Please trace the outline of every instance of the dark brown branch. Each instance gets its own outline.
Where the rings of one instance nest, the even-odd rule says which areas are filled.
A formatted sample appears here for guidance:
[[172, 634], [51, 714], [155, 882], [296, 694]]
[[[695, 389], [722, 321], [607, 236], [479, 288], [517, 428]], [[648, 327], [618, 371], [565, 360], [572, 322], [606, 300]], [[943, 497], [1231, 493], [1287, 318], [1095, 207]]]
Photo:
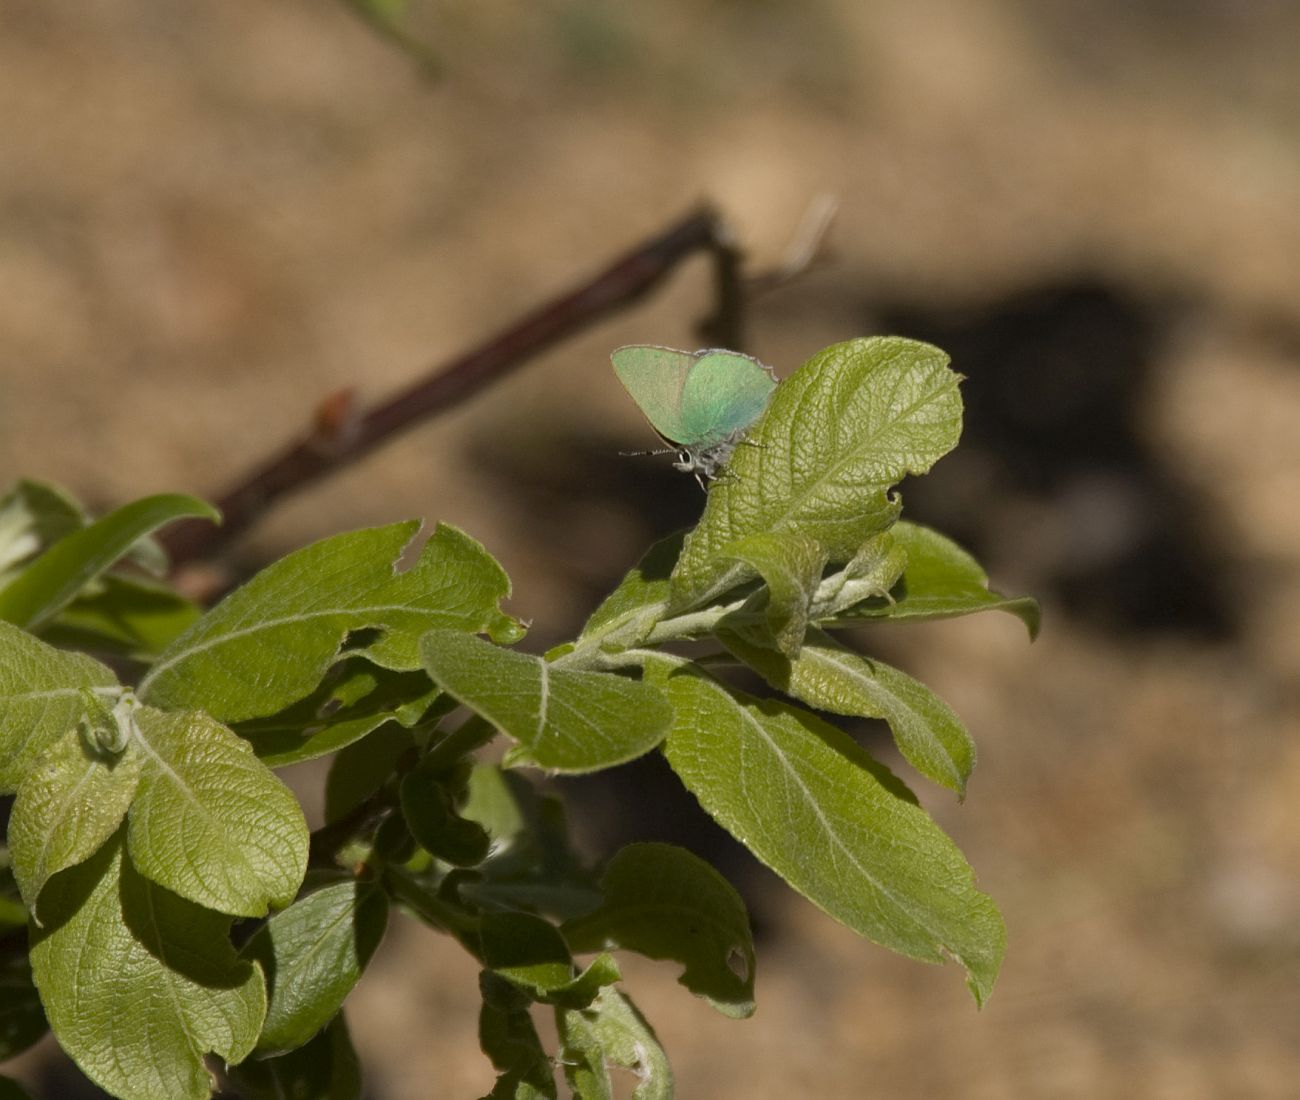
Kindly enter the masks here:
[[358, 459], [411, 426], [453, 407], [560, 341], [606, 315], [639, 300], [688, 256], [704, 250], [714, 255], [718, 308], [702, 327], [716, 345], [739, 347], [743, 289], [739, 273], [739, 253], [718, 213], [703, 207], [631, 251], [593, 278], [542, 307], [476, 349], [439, 368], [384, 403], [362, 414], [353, 409], [350, 392], [329, 396], [317, 410], [313, 432], [245, 477], [215, 501], [225, 520], [219, 528], [202, 521], [183, 521], [163, 532], [162, 539], [175, 565], [210, 556], [250, 526], [279, 498], [303, 488], [331, 472]]

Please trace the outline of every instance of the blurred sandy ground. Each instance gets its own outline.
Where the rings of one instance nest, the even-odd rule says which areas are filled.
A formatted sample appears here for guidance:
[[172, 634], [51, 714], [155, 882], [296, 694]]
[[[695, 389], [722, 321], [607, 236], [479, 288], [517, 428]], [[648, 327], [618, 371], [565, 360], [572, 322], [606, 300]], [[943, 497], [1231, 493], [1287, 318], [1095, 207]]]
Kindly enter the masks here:
[[[1286, 1097], [1300, 1094], [1300, 367], [1300, 9], [1279, 0], [1098, 3], [932, 0], [600, 4], [593, 0], [413, 5], [412, 26], [441, 55], [444, 76], [434, 84], [337, 4], [235, 0], [86, 0], [73, 6], [6, 0], [0, 8], [0, 475], [57, 479], [100, 506], [166, 488], [209, 493], [300, 429], [320, 397], [350, 384], [372, 400], [535, 305], [707, 195], [724, 205], [758, 264], [773, 261], [814, 193], [839, 194], [838, 261], [758, 305], [751, 348], [784, 373], [824, 344], [883, 328], [945, 341], [968, 376], [972, 444], [907, 498], [978, 545], [1000, 587], [1044, 594], [1048, 626], [1031, 649], [1013, 620], [986, 617], [868, 638], [936, 687], [967, 720], [983, 751], [966, 805], [921, 791], [1005, 911], [1011, 951], [990, 1006], [976, 1014], [955, 969], [913, 965], [857, 940], [801, 901], [756, 888], [762, 927], [758, 1016], [743, 1024], [720, 1019], [675, 986], [669, 969], [629, 964], [633, 990], [670, 1050], [683, 1097]], [[281, 508], [237, 549], [249, 564], [328, 532], [420, 514], [468, 528], [505, 563], [540, 642], [564, 634], [660, 524], [699, 507], [695, 486], [613, 454], [648, 437], [605, 364], [609, 348], [633, 340], [691, 346], [708, 287], [696, 263], [646, 306], [596, 328], [470, 404]], [[474, 970], [438, 937], [397, 927], [349, 1008], [376, 1099], [479, 1095], [492, 1079], [474, 1044]], [[1033, 323], [1027, 384], [998, 377], [999, 349]], [[1123, 355], [1078, 353], [1103, 320], [1112, 334], [1140, 330]], [[1099, 323], [1057, 324], [1081, 302], [1097, 306]], [[1104, 381], [1084, 415], [1069, 412], [1076, 393]], [[1025, 406], [1001, 420], [995, 391]], [[46, 1048], [19, 1068], [36, 1081]]]

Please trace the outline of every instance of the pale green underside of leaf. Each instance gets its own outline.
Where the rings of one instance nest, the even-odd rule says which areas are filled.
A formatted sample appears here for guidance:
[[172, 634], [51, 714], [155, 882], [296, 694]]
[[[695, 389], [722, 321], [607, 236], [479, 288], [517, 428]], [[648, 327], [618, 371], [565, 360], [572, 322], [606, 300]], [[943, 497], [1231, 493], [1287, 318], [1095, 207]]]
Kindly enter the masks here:
[[808, 626], [810, 605], [820, 583], [827, 556], [819, 543], [796, 532], [767, 532], [742, 538], [730, 547], [731, 556], [751, 567], [762, 577], [767, 591], [765, 611], [768, 629], [778, 649], [791, 657], [798, 653]]
[[220, 912], [245, 916], [263, 916], [271, 905], [286, 906], [295, 897], [305, 871], [309, 836], [301, 810], [292, 793], [254, 754], [249, 744], [222, 725], [200, 712], [162, 712], [144, 706], [136, 713], [142, 777], [128, 817], [131, 858], [142, 874], [183, 897]]
[[479, 544], [454, 528], [440, 524], [412, 566], [399, 572], [396, 564], [420, 525], [414, 521], [333, 536], [290, 554], [235, 591], [171, 644], [140, 684], [141, 699], [165, 708], [196, 707], [226, 722], [271, 715], [311, 692], [337, 657], [349, 633], [376, 630], [381, 635], [358, 650], [375, 663], [389, 669], [410, 670], [419, 667], [418, 638], [430, 628], [447, 628], [470, 632], [504, 628], [512, 622], [497, 607], [509, 593], [508, 578]]
[[811, 631], [797, 657], [789, 659], [755, 632], [720, 630], [718, 637], [731, 651], [777, 689], [809, 705], [835, 714], [886, 719], [904, 758], [923, 775], [964, 797], [966, 782], [975, 763], [975, 745], [961, 721], [947, 705], [920, 682], [884, 662], [849, 651], [820, 631]]
[[38, 760], [20, 786], [9, 827], [9, 842], [13, 859], [13, 869], [27, 907], [40, 917], [36, 899], [49, 877], [90, 857], [116, 832], [134, 796], [141, 771], [138, 749], [129, 742], [125, 751], [117, 756], [92, 752], [83, 736], [75, 729], [65, 734]]
[[50, 544], [85, 526], [88, 520], [82, 506], [58, 486], [21, 479], [0, 498], [0, 588], [8, 583], [18, 571], [19, 564], [30, 559]]
[[62, 538], [0, 590], [0, 619], [33, 628], [48, 619], [73, 600], [83, 587], [125, 555], [141, 539], [165, 524], [184, 517], [216, 519], [220, 516], [211, 506], [196, 498], [175, 494], [149, 497], [124, 506], [95, 522]]
[[651, 1027], [627, 998], [615, 988], [605, 988], [589, 1009], [557, 1011], [557, 1024], [562, 1044], [561, 1058], [566, 1060], [571, 1050], [576, 1072], [569, 1078], [572, 1085], [584, 1084], [594, 1091], [589, 1094], [599, 1098], [610, 1094], [599, 1091], [609, 1079], [600, 1061], [630, 1069], [640, 1080], [631, 1093], [633, 1100], [672, 1100], [674, 1093], [673, 1075], [668, 1060]]
[[138, 874], [124, 858], [120, 838], [105, 846], [95, 857], [50, 881], [43, 898], [49, 925], [33, 934], [32, 967], [49, 1020], [61, 1045], [89, 1078], [121, 1100], [206, 1100], [212, 1083], [202, 1060], [205, 1051], [237, 1063], [253, 1048], [266, 1007], [263, 979], [257, 967], [237, 959], [228, 939], [229, 919], [165, 892]]
[[732, 475], [713, 484], [701, 522], [687, 537], [672, 579], [673, 607], [683, 609], [704, 603], [753, 575], [753, 569], [729, 557], [728, 546], [750, 535], [796, 533], [819, 543], [831, 561], [847, 561], [868, 537], [890, 526], [900, 507], [887, 491], [905, 475], [922, 473], [956, 444], [962, 426], [958, 376], [948, 368], [948, 356], [933, 346], [898, 338], [873, 337], [835, 345], [816, 354], [778, 388], [767, 411], [748, 438], [756, 445], [739, 447], [729, 464]]
[[950, 539], [934, 530], [911, 522], [899, 521], [889, 532], [907, 555], [907, 562], [900, 585], [893, 590], [893, 603], [852, 609], [844, 617], [845, 621], [854, 618], [896, 621], [918, 621], [960, 616], [988, 610], [1001, 610], [1019, 617], [1034, 638], [1040, 626], [1040, 609], [1036, 601], [1028, 597], [1006, 597], [988, 589], [988, 576], [972, 556]]
[[440, 630], [426, 634], [422, 647], [426, 671], [441, 688], [526, 748], [529, 759], [542, 768], [568, 772], [596, 770], [630, 760], [648, 751], [662, 740], [672, 716], [664, 695], [653, 686], [610, 673], [557, 670], [540, 658], [510, 651], [460, 632]]
[[9, 623], [0, 622], [0, 794], [14, 792], [39, 756], [72, 727], [86, 710], [81, 689], [117, 688], [117, 679], [107, 667], [88, 657], [55, 649]]
[[667, 692], [677, 714], [665, 748], [669, 762], [707, 811], [787, 882], [836, 919], [879, 944], [922, 961], [939, 962], [948, 954], [966, 967], [970, 989], [981, 1004], [990, 993], [1005, 947], [1005, 931], [993, 901], [974, 887], [972, 871], [955, 846], [884, 768], [870, 760], [845, 734], [807, 712], [774, 702], [752, 702], [701, 676], [682, 673], [669, 679]]

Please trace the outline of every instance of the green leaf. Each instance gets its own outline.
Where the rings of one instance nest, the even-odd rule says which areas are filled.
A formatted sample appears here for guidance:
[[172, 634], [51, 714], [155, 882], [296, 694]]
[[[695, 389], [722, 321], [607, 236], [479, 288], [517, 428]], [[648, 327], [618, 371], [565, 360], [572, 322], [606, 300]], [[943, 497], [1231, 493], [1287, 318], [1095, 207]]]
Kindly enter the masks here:
[[1022, 619], [1032, 639], [1037, 635], [1040, 624], [1040, 609], [1036, 601], [1028, 597], [1006, 597], [988, 589], [988, 578], [975, 559], [951, 540], [936, 531], [910, 522], [899, 521], [890, 532], [908, 555], [900, 586], [893, 593], [893, 602], [883, 606], [854, 609], [830, 625], [850, 624], [853, 616], [894, 621], [918, 621], [967, 615], [987, 610], [1002, 610]]
[[135, 794], [140, 772], [140, 754], [134, 743], [128, 741], [125, 751], [115, 755], [98, 750], [78, 730], [69, 731], [44, 753], [20, 785], [10, 821], [9, 836], [14, 873], [26, 905], [40, 924], [37, 899], [49, 877], [90, 857], [117, 831]]
[[58, 541], [0, 591], [0, 619], [33, 629], [50, 618], [74, 599], [81, 589], [124, 556], [138, 541], [160, 527], [177, 519], [188, 517], [219, 519], [219, 514], [209, 505], [195, 498], [177, 494], [166, 494], [145, 498], [123, 507]]
[[612, 859], [602, 879], [604, 902], [598, 909], [566, 923], [561, 929], [574, 951], [624, 948], [654, 959], [671, 959], [685, 965], [679, 982], [729, 1017], [744, 1018], [754, 1011], [753, 991], [755, 955], [744, 903], [732, 886], [710, 865], [682, 848], [660, 843], [638, 843], [623, 848]]
[[292, 793], [254, 754], [248, 744], [225, 727], [201, 712], [163, 712], [144, 706], [137, 713], [137, 741], [142, 755], [139, 787], [128, 817], [131, 860], [143, 875], [187, 899], [220, 912], [244, 916], [263, 916], [271, 905], [284, 906], [294, 899], [305, 872], [309, 836], [302, 812]]
[[91, 1080], [122, 1100], [207, 1100], [211, 1082], [202, 1058], [209, 1050], [229, 1062], [240, 1062], [254, 1046], [266, 1005], [262, 975], [254, 965], [238, 959], [228, 940], [230, 919], [168, 893], [134, 871], [119, 839], [103, 847], [93, 858], [51, 879], [42, 898], [47, 927], [33, 931], [32, 968], [48, 1017], [61, 1046]]
[[766, 617], [768, 628], [780, 651], [791, 657], [797, 655], [808, 626], [810, 605], [821, 582], [827, 554], [817, 542], [795, 532], [769, 533], [748, 536], [739, 540], [730, 547], [731, 556], [758, 571], [766, 585]]
[[350, 633], [377, 631], [379, 638], [355, 644], [348, 650], [388, 669], [410, 671], [419, 667], [418, 638], [427, 630], [438, 627], [468, 632], [500, 630], [514, 624], [496, 606], [510, 591], [505, 573], [478, 543], [454, 528], [440, 524], [410, 568], [399, 569], [398, 562], [420, 525], [414, 521], [333, 536], [290, 554], [254, 577], [191, 627], [166, 650], [140, 684], [141, 699], [165, 708], [197, 707], [226, 722], [271, 715], [310, 693], [339, 655]]
[[885, 947], [926, 962], [941, 962], [947, 954], [966, 967], [971, 992], [981, 1004], [991, 991], [1005, 947], [1005, 931], [993, 901], [974, 887], [972, 870], [954, 845], [889, 772], [867, 756], [848, 736], [806, 711], [771, 701], [756, 702], [700, 675], [687, 673], [671, 677], [667, 691], [677, 714], [665, 748], [669, 763], [707, 811], [788, 883], [837, 920]]
[[497, 912], [482, 914], [479, 931], [482, 958], [485, 965], [498, 975], [525, 991], [532, 1000], [578, 1008], [589, 1005], [602, 987], [619, 980], [620, 972], [610, 955], [600, 955], [583, 971], [577, 975], [566, 940], [556, 927], [543, 918], [525, 912]]
[[536, 811], [536, 794], [522, 775], [506, 771], [489, 763], [475, 763], [468, 778], [466, 802], [461, 811], [463, 816], [480, 824], [499, 848], [513, 843], [529, 829], [532, 817]]
[[425, 635], [421, 646], [427, 673], [445, 691], [525, 747], [531, 761], [543, 768], [566, 772], [590, 771], [613, 766], [644, 754], [661, 741], [672, 717], [663, 693], [651, 685], [609, 673], [556, 669], [540, 658], [503, 649], [475, 637], [441, 629]]
[[14, 792], [37, 758], [77, 723], [86, 710], [86, 691], [96, 692], [100, 697], [111, 699], [121, 692], [115, 676], [107, 667], [83, 655], [59, 651], [9, 623], [0, 621], [0, 794]]
[[180, 634], [201, 616], [201, 609], [191, 601], [156, 583], [106, 573], [42, 628], [42, 635], [53, 644], [119, 654], [139, 659], [149, 659], [161, 652]]
[[[579, 1065], [590, 1064], [593, 1048], [598, 1047], [606, 1061], [632, 1070], [639, 1080], [632, 1093], [633, 1100], [671, 1100], [674, 1094], [673, 1077], [668, 1061], [652, 1029], [628, 999], [615, 988], [604, 988], [589, 1010], [557, 1010], [557, 1023], [562, 1044], [561, 1059]], [[586, 1084], [594, 1079], [593, 1074], [580, 1072], [571, 1081], [576, 1089], [579, 1082]], [[590, 1095], [599, 1098], [606, 1094], [594, 1090]]]
[[617, 629], [628, 637], [628, 644], [635, 645], [644, 639], [663, 616], [669, 603], [671, 573], [678, 559], [686, 533], [683, 529], [655, 542], [609, 596], [594, 611], [583, 628], [581, 639], [608, 634]]
[[389, 909], [387, 897], [377, 883], [350, 880], [322, 887], [274, 915], [244, 947], [243, 957], [260, 961], [268, 983], [270, 1002], [257, 1047], [262, 1051], [285, 1052], [302, 1046], [334, 1018], [374, 953], [386, 929]]
[[922, 683], [886, 663], [848, 650], [820, 631], [810, 632], [798, 657], [792, 661], [753, 631], [719, 630], [718, 636], [728, 649], [779, 690], [811, 706], [837, 714], [886, 719], [902, 756], [920, 773], [964, 797], [966, 783], [975, 763], [975, 744], [956, 714]]
[[456, 793], [446, 785], [447, 776], [426, 761], [405, 775], [400, 784], [400, 800], [403, 816], [412, 835], [422, 847], [436, 857], [455, 866], [471, 867], [481, 863], [488, 854], [491, 838], [481, 825], [458, 815], [455, 804]]
[[53, 485], [22, 479], [0, 499], [0, 588], [9, 582], [16, 571], [14, 567], [35, 555], [49, 545], [84, 527], [88, 520], [82, 506], [63, 490]]
[[582, 1010], [556, 1010], [556, 1024], [561, 1047], [557, 1060], [562, 1066], [567, 1081], [576, 1100], [615, 1100], [614, 1088], [605, 1059], [605, 1051], [597, 1035], [593, 1021]]
[[0, 1062], [6, 1061], [32, 1046], [47, 1032], [48, 1026], [38, 993], [33, 982], [29, 961], [26, 954], [9, 954], [0, 955]]
[[870, 536], [887, 529], [901, 506], [887, 491], [905, 475], [922, 473], [956, 444], [962, 426], [958, 378], [948, 367], [948, 357], [937, 348], [905, 339], [876, 337], [837, 344], [818, 353], [778, 387], [766, 413], [749, 437], [755, 446], [737, 448], [729, 467], [734, 476], [714, 483], [700, 522], [687, 537], [672, 578], [673, 608], [680, 610], [705, 603], [752, 577], [754, 569], [731, 556], [730, 547], [747, 536], [797, 534], [819, 543], [830, 561], [847, 561]]
[[552, 1100], [557, 1096], [552, 1065], [542, 1045], [528, 1010], [531, 1003], [530, 998], [511, 982], [490, 971], [483, 971], [479, 977], [483, 1001], [479, 1021], [479, 1045], [501, 1075], [487, 1099], [510, 1098], [514, 1100]]
[[241, 1100], [361, 1100], [363, 1089], [361, 1068], [343, 1016], [339, 1013], [329, 1025], [303, 1046], [281, 1056], [262, 1059], [250, 1058], [226, 1071]]

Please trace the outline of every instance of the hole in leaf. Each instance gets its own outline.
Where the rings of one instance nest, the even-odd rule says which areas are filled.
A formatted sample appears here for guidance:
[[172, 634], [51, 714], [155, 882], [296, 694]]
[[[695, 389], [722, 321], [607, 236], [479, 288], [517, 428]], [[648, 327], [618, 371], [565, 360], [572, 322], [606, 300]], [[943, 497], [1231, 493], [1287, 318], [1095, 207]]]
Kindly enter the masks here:
[[353, 629], [346, 634], [340, 651], [344, 653], [364, 649], [374, 644], [386, 633], [382, 628], [372, 627]]
[[747, 957], [739, 948], [733, 946], [726, 957], [726, 966], [743, 982], [748, 982], [750, 978], [750, 969]]

